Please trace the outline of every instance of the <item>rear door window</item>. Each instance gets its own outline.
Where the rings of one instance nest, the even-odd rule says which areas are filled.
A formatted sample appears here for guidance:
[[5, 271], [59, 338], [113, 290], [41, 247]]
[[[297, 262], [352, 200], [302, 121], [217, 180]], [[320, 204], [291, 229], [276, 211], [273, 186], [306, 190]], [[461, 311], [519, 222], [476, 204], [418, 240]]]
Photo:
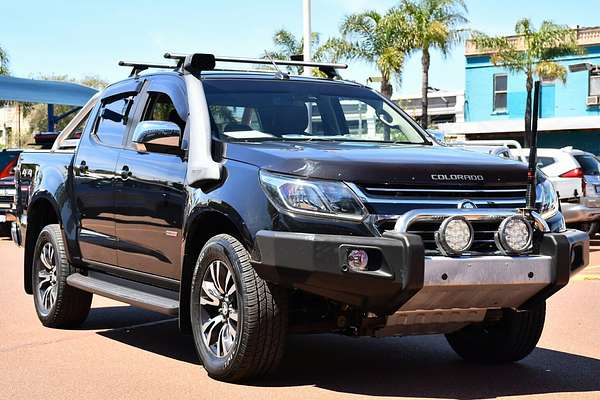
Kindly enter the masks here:
[[100, 110], [97, 125], [96, 123], [95, 135], [99, 142], [106, 145], [117, 147], [121, 147], [127, 128], [127, 121], [134, 104], [134, 96], [129, 96], [113, 99], [108, 102], [102, 104]]
[[594, 157], [586, 155], [576, 155], [575, 158], [580, 165], [583, 171], [584, 175], [600, 175], [600, 164]]

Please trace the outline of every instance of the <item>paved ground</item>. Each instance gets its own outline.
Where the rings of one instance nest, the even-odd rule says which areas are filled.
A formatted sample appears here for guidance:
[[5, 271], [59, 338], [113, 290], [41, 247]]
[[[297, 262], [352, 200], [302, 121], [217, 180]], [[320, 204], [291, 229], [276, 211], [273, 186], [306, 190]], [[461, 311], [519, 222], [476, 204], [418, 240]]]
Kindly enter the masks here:
[[[600, 399], [600, 280], [582, 280], [571, 284], [550, 300], [546, 327], [539, 346], [529, 358], [515, 365], [483, 367], [460, 362], [440, 336], [383, 339], [351, 338], [330, 335], [296, 336], [290, 338], [287, 354], [279, 374], [268, 380], [246, 385], [223, 384], [209, 379], [195, 357], [191, 337], [178, 334], [175, 321], [119, 303], [96, 297], [87, 323], [78, 330], [56, 330], [43, 328], [37, 320], [31, 298], [22, 292], [22, 252], [5, 239], [0, 242], [0, 399], [55, 399], [74, 398], [97, 399], [178, 399], [182, 398], [209, 399], [326, 399], [404, 397], [469, 399], [520, 396], [539, 398]], [[588, 278], [600, 278], [600, 268], [589, 270]], [[594, 251], [591, 259], [600, 266], [600, 251]]]

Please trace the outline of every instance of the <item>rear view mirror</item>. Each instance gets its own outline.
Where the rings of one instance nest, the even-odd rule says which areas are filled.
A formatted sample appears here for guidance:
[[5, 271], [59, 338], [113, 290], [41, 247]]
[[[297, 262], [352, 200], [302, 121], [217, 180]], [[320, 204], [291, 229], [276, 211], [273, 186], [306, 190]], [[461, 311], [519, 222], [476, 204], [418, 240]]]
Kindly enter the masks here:
[[158, 121], [152, 120], [150, 121], [142, 121], [137, 125], [133, 135], [132, 140], [136, 149], [141, 152], [152, 152], [176, 154], [181, 153], [180, 144], [181, 129], [177, 124], [167, 121]]

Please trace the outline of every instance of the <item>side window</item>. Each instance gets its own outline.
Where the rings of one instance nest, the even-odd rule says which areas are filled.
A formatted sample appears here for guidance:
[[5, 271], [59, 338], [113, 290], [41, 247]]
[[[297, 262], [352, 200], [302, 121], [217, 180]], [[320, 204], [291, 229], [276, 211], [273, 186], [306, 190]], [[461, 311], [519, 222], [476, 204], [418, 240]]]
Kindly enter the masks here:
[[[179, 154], [181, 136], [185, 129], [185, 122], [179, 115], [171, 99], [167, 94], [160, 92], [154, 92], [148, 91], [148, 99], [138, 124], [133, 135], [131, 146], [139, 151], [174, 154]], [[176, 129], [171, 125], [174, 124], [178, 127]], [[172, 124], [165, 124], [167, 121]]]
[[555, 162], [554, 158], [550, 157], [538, 157], [537, 162], [538, 160], [538, 164], [541, 164], [542, 167], [546, 167], [554, 163]]
[[149, 92], [149, 96], [147, 104], [142, 117], [141, 121], [168, 121], [177, 124], [183, 133], [185, 127], [185, 122], [178, 114], [170, 97], [164, 93], [156, 92]]
[[600, 96], [600, 70], [597, 69], [593, 69], [589, 71], [589, 96]]
[[121, 146], [127, 127], [127, 118], [132, 108], [134, 99], [132, 95], [114, 100], [102, 104], [99, 115], [95, 131], [95, 135], [100, 142], [110, 146]]
[[507, 74], [496, 74], [493, 78], [493, 88], [494, 92], [493, 97], [493, 112], [503, 112], [507, 110]]

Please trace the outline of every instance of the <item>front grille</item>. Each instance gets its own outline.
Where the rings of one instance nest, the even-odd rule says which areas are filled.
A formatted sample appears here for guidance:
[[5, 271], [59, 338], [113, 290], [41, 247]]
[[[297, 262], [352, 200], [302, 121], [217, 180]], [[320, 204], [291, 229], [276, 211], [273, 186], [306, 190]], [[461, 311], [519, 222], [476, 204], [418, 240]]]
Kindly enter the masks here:
[[[478, 208], [516, 209], [525, 205], [526, 185], [487, 186], [484, 188], [473, 185], [439, 185], [435, 186], [385, 185], [370, 185], [356, 185], [366, 201], [378, 215], [375, 226], [379, 233], [394, 229], [397, 216], [414, 209], [432, 209], [443, 208], [448, 209], [459, 208], [463, 201], [470, 201]], [[494, 240], [495, 234], [498, 230], [501, 221], [497, 219], [490, 220], [471, 220], [474, 231], [474, 240], [470, 250], [467, 254], [494, 254], [499, 252]], [[427, 254], [439, 254], [435, 240], [435, 234], [443, 221], [425, 221], [421, 220], [413, 222], [406, 231], [422, 237]]]
[[365, 194], [376, 198], [399, 199], [416, 199], [431, 200], [438, 199], [442, 200], [461, 199], [493, 200], [520, 199], [524, 200], [526, 193], [526, 185], [512, 186], [501, 186], [489, 188], [459, 186], [441, 187], [439, 185], [426, 187], [421, 186], [417, 187], [404, 185], [387, 185], [383, 186], [371, 185], [359, 185], [360, 190]]
[[[474, 233], [474, 238], [472, 246], [466, 255], [490, 254], [499, 252], [494, 240], [495, 234], [498, 230], [501, 221], [470, 221], [473, 227]], [[425, 249], [427, 254], [440, 254], [435, 242], [435, 232], [440, 228], [441, 222], [427, 221], [418, 221], [411, 224], [408, 229], [407, 233], [416, 234], [420, 236], [423, 240]], [[393, 230], [396, 221], [391, 219], [386, 220], [382, 220], [377, 223], [377, 229], [381, 234], [388, 230]]]

